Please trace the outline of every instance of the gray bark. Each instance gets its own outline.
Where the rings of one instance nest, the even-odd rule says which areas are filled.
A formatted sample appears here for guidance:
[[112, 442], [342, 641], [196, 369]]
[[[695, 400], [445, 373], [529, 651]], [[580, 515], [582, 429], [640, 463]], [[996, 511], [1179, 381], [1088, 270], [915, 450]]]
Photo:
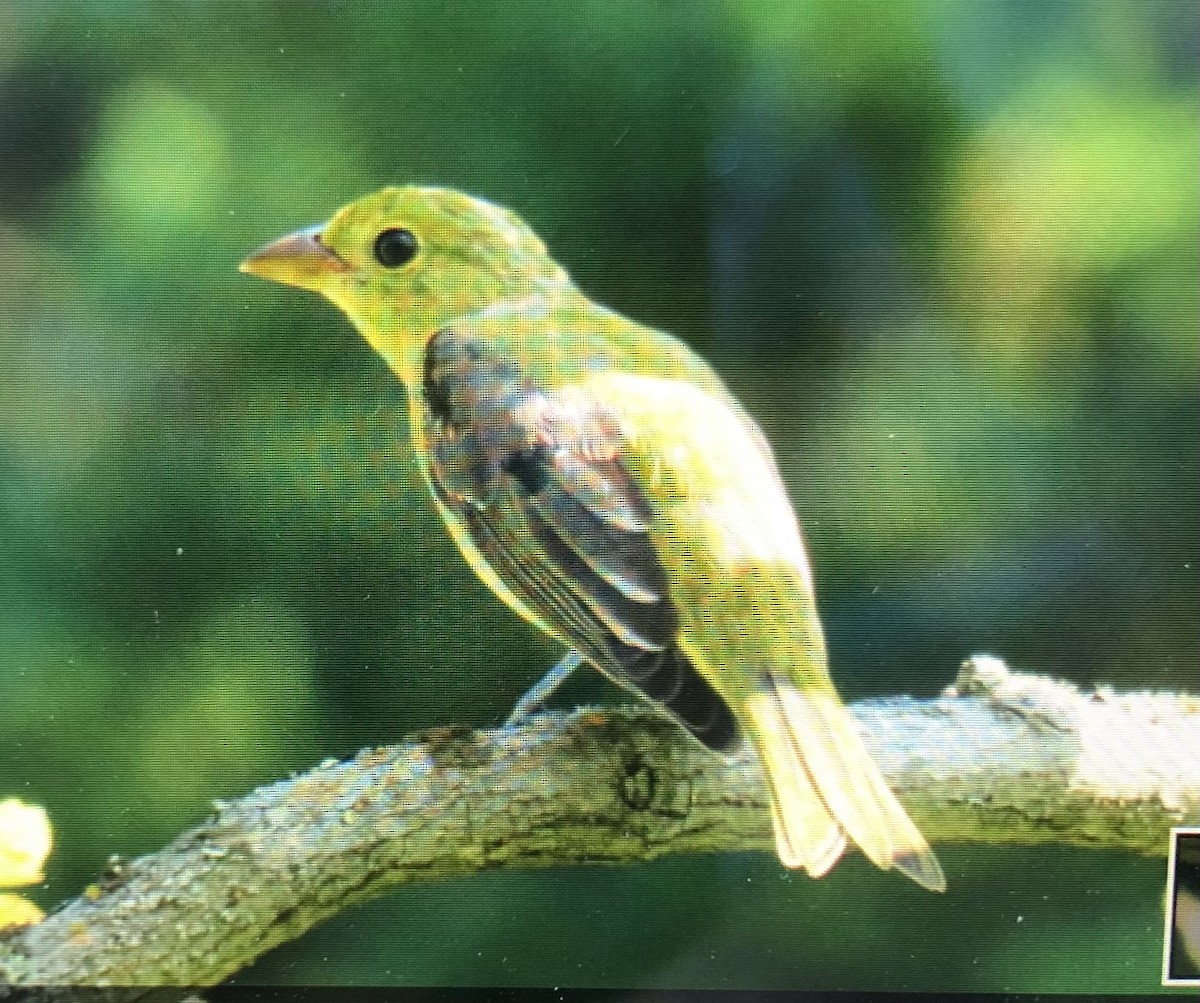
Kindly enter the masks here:
[[[224, 980], [262, 954], [344, 909], [408, 881], [433, 881], [484, 869], [590, 863], [631, 864], [668, 854], [773, 849], [766, 794], [757, 763], [749, 756], [728, 760], [708, 752], [648, 708], [620, 707], [542, 714], [521, 727], [486, 731], [446, 728], [405, 744], [363, 752], [348, 762], [326, 762], [301, 775], [260, 788], [235, 802], [216, 805], [214, 815], [164, 849], [119, 867], [40, 923], [0, 938], [0, 998], [4, 985], [203, 986]], [[954, 686], [932, 701], [901, 697], [864, 701], [851, 707], [871, 752], [931, 843], [1062, 844], [1165, 856], [1171, 826], [1200, 824], [1200, 697], [1185, 694], [1085, 692], [1058, 680], [1011, 672], [999, 659], [982, 656], [966, 661]], [[120, 990], [112, 999], [140, 998], [138, 991]]]

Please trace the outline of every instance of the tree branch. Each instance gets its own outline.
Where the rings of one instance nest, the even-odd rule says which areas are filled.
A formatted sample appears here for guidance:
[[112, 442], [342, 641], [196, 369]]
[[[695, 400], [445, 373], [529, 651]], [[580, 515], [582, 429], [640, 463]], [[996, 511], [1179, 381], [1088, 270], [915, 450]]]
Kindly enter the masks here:
[[[431, 881], [485, 869], [603, 862], [629, 864], [673, 853], [772, 849], [766, 794], [757, 764], [750, 756], [729, 760], [711, 754], [648, 708], [622, 707], [544, 714], [520, 728], [505, 730], [440, 729], [408, 744], [363, 752], [350, 762], [327, 762], [302, 775], [260, 788], [234, 803], [218, 804], [214, 816], [161, 851], [113, 869], [87, 892], [41, 922], [0, 938], [0, 985], [211, 985], [347, 907], [407, 881]], [[1054, 843], [1164, 856], [1170, 826], [1200, 824], [1200, 698], [1182, 694], [1085, 693], [1062, 681], [1011, 672], [997, 658], [979, 657], [966, 661], [954, 686], [932, 701], [900, 697], [866, 701], [852, 707], [874, 757], [929, 839], [934, 842], [1023, 844]]]

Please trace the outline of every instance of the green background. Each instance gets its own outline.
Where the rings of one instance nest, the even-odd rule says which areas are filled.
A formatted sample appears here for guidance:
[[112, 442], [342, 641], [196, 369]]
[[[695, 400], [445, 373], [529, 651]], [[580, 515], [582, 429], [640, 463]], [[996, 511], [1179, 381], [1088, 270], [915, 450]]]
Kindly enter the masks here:
[[[385, 183], [417, 181], [460, 187], [510, 206], [528, 219], [586, 291], [621, 311], [679, 334], [716, 363], [771, 436], [810, 542], [836, 677], [845, 696], [939, 690], [965, 654], [988, 649], [1027, 669], [1126, 688], [1198, 689], [1198, 628], [1197, 13], [1193, 2], [1080, 0], [655, 3], [613, 0], [552, 4], [83, 2], [44, 4], [0, 2], [0, 791], [46, 805], [59, 842], [38, 900], [47, 906], [79, 891], [111, 853], [144, 853], [254, 785], [435, 723], [492, 724], [559, 653], [512, 617], [474, 580], [441, 531], [406, 453], [402, 390], [329, 305], [236, 273], [246, 251]], [[870, 987], [1048, 991], [1153, 988], [1160, 977], [1162, 861], [1074, 851], [942, 847], [950, 892], [934, 897], [851, 856], [819, 884], [784, 872], [766, 853], [667, 860], [648, 867], [498, 874], [400, 891], [264, 958], [243, 980], [441, 984]], [[563, 700], [620, 698], [599, 682], [578, 680]]]

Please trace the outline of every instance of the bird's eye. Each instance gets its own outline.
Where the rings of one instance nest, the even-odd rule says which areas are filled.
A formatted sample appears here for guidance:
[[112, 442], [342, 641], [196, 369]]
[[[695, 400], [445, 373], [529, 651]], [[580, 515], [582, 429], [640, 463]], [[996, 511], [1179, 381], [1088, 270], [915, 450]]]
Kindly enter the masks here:
[[383, 266], [389, 268], [397, 268], [412, 260], [418, 250], [417, 238], [410, 231], [400, 228], [392, 228], [380, 232], [374, 241], [373, 252], [376, 259]]

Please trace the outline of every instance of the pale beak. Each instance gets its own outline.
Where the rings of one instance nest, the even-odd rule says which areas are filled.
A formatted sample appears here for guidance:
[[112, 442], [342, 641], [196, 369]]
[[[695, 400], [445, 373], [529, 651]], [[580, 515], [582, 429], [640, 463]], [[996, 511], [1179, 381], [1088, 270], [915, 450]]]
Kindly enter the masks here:
[[351, 271], [351, 266], [321, 242], [320, 237], [322, 226], [318, 225], [289, 234], [256, 250], [240, 263], [239, 270], [265, 279], [314, 291], [321, 291], [326, 288], [330, 276]]

